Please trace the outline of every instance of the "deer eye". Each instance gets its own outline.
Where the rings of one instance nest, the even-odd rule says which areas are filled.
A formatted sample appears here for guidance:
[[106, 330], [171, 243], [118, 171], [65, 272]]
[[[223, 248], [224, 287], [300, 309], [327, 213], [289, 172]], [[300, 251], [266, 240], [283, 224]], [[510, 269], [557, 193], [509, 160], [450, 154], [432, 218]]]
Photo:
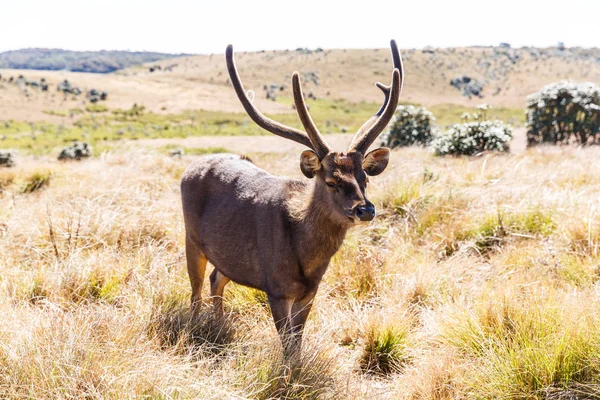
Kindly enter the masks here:
[[335, 183], [331, 182], [326, 182], [326, 185], [330, 188], [336, 190], [337, 190], [337, 185]]

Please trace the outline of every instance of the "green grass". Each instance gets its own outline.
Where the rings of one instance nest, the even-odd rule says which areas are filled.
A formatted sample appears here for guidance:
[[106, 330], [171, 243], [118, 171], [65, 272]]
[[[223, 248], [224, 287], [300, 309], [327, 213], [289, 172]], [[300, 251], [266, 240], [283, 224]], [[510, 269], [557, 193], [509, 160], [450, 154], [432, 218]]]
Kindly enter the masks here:
[[68, 116], [69, 112], [65, 110], [56, 110], [50, 109], [52, 110], [44, 110], [43, 112], [46, 114], [54, 116], [59, 116], [64, 117]]
[[[435, 116], [437, 125], [443, 128], [447, 127], [449, 125], [463, 122], [461, 117], [465, 113], [473, 114], [477, 112], [476, 107], [469, 107], [452, 104], [439, 104], [428, 108]], [[487, 120], [495, 120], [497, 119], [515, 126], [521, 126], [525, 124], [525, 113], [523, 109], [517, 108], [497, 108], [491, 107], [487, 112]]]
[[[112, 142], [150, 138], [180, 138], [200, 136], [243, 136], [264, 135], [269, 134], [259, 127], [244, 113], [239, 113], [199, 110], [192, 110], [177, 114], [158, 114], [146, 111], [144, 106], [134, 105], [131, 109], [125, 110], [115, 109], [110, 112], [106, 106], [99, 104], [90, 104], [85, 107], [85, 111], [79, 108], [68, 110], [47, 110], [48, 115], [73, 116], [73, 124], [60, 124], [43, 122], [31, 123], [19, 121], [7, 121], [0, 124], [0, 147], [20, 149], [31, 154], [43, 154], [59, 151], [61, 147], [74, 141], [85, 141], [93, 145], [103, 142]], [[379, 104], [370, 102], [352, 103], [342, 100], [317, 99], [307, 101], [312, 116], [322, 133], [353, 133], [378, 110]], [[451, 105], [438, 105], [431, 108], [440, 126], [461, 121], [461, 115], [465, 112], [474, 112], [475, 108]], [[303, 129], [296, 113], [293, 109], [291, 98], [280, 97], [277, 101], [289, 106], [290, 112], [269, 116], [279, 122], [299, 129]], [[524, 115], [522, 110], [514, 109], [491, 109], [488, 113], [490, 119], [499, 118], [506, 122], [523, 123]]]
[[85, 107], [86, 111], [87, 111], [91, 113], [99, 113], [106, 112], [109, 110], [107, 106], [100, 104], [90, 104]]

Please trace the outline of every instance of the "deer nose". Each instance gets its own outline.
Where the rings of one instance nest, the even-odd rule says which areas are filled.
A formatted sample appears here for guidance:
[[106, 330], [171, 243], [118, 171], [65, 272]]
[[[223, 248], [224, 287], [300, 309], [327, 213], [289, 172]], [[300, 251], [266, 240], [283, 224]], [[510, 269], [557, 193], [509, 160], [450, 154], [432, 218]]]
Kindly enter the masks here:
[[355, 215], [362, 221], [369, 221], [373, 220], [376, 214], [375, 207], [372, 203], [368, 202], [366, 204], [357, 206], [355, 210]]

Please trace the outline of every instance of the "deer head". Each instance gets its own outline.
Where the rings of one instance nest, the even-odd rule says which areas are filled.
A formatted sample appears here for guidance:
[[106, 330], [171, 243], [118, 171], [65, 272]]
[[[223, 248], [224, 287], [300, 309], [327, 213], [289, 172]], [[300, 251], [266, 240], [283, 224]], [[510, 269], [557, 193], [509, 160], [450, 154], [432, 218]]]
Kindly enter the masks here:
[[367, 153], [368, 149], [390, 121], [396, 109], [403, 82], [403, 65], [396, 43], [392, 39], [391, 48], [394, 68], [392, 74], [392, 82], [390, 86], [377, 82], [376, 86], [382, 90], [385, 96], [383, 104], [377, 113], [361, 126], [355, 135], [347, 152], [331, 151], [324, 138], [318, 130], [308, 111], [303, 95], [298, 72], [292, 74], [292, 87], [296, 110], [306, 132], [283, 125], [265, 116], [253, 106], [251, 97], [246, 93], [236, 68], [233, 56], [233, 47], [229, 45], [226, 51], [227, 68], [236, 93], [246, 111], [255, 123], [267, 131], [302, 144], [310, 148], [301, 153], [300, 162], [300, 169], [307, 178], [316, 179], [315, 188], [320, 194], [320, 198], [326, 202], [333, 215], [345, 223], [359, 221], [371, 221], [375, 215], [375, 207], [367, 198], [365, 194], [369, 176], [375, 176], [384, 171], [389, 161], [390, 149], [383, 147]]

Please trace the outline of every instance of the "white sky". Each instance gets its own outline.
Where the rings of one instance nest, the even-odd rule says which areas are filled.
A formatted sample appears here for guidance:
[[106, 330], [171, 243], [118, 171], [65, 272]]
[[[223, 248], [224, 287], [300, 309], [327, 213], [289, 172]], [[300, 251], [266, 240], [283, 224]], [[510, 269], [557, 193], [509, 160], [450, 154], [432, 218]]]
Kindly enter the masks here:
[[228, 43], [234, 44], [237, 52], [266, 49], [293, 49], [297, 47], [350, 48], [387, 48], [389, 39], [395, 38], [401, 48], [432, 46], [439, 47], [477, 45], [496, 45], [502, 41], [516, 45], [551, 46], [562, 40], [567, 46], [600, 47], [600, 0], [447, 0], [411, 0], [349, 1], [305, 0], [294, 2], [266, 0], [168, 0], [0, 0], [0, 51], [32, 47], [61, 48], [75, 50], [143, 50], [180, 53], [222, 53]]

